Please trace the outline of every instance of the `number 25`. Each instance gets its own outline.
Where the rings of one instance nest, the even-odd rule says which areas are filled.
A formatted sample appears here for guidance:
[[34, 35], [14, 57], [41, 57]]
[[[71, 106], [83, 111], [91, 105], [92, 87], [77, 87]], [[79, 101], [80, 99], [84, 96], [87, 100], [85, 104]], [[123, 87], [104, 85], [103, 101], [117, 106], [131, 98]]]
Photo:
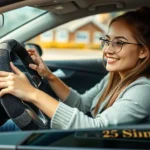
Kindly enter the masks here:
[[118, 137], [118, 135], [117, 130], [106, 130], [102, 132], [104, 138], [114, 138]]

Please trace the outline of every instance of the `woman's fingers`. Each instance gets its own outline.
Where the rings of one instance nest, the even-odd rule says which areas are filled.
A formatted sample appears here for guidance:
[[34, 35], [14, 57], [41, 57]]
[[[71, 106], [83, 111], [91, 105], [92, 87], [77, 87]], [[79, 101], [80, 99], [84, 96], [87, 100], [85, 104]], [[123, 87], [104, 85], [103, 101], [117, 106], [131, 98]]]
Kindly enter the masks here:
[[5, 77], [1, 77], [0, 75], [0, 83], [3, 82], [7, 81], [7, 78]]
[[[1, 71], [0, 72], [0, 81], [4, 81], [7, 80], [7, 77], [14, 77], [15, 75], [15, 74], [11, 72]], [[12, 69], [16, 74], [20, 76], [24, 76], [24, 75], [18, 68], [14, 66], [12, 62], [10, 62], [10, 65]]]
[[29, 67], [34, 70], [37, 71], [40, 76], [45, 77], [46, 77], [49, 72], [49, 70], [46, 65], [45, 65], [43, 61], [37, 52], [33, 50], [28, 50], [28, 51], [32, 58], [35, 63], [36, 64], [29, 64]]
[[7, 77], [10, 73], [11, 72], [0, 71], [0, 77]]
[[14, 66], [12, 62], [10, 62], [10, 65], [12, 69], [15, 73], [19, 75], [23, 75], [23, 74], [18, 68]]
[[13, 63], [10, 63], [10, 65], [12, 69], [15, 73], [8, 72], [2, 71], [0, 71], [0, 96], [2, 96], [6, 94], [10, 94], [15, 96], [21, 99], [28, 100], [32, 94], [34, 88], [33, 87], [30, 83], [27, 78], [18, 68], [13, 65]]
[[29, 67], [34, 70], [37, 71], [38, 71], [38, 66], [34, 64], [29, 64]]
[[37, 51], [33, 49], [28, 49], [30, 50], [26, 50], [32, 55], [35, 54], [35, 55], [40, 57], [40, 56]]
[[35, 50], [31, 49], [28, 49], [27, 52], [32, 55], [33, 53], [34, 55]]
[[0, 89], [5, 88], [8, 86], [6, 82], [0, 82]]
[[41, 58], [37, 52], [38, 51], [32, 50], [28, 50], [29, 55], [30, 55], [35, 63], [35, 64], [40, 65], [38, 64], [42, 63], [42, 59]]
[[35, 50], [28, 50], [28, 51], [30, 55], [35, 55], [38, 59], [42, 59], [41, 58], [37, 51]]
[[[18, 68], [14, 66], [12, 62], [10, 62], [10, 65], [12, 69], [15, 73], [19, 75], [23, 75], [23, 74]], [[0, 71], [0, 77], [6, 77], [11, 74], [12, 74], [14, 73], [4, 71]]]
[[1, 90], [0, 93], [0, 97], [2, 97], [4, 95], [9, 93], [9, 95], [10, 93], [11, 95], [10, 90], [9, 88], [5, 88]]
[[38, 58], [34, 56], [36, 55], [32, 55], [31, 57], [35, 63], [35, 64], [39, 65], [37, 64], [40, 64], [40, 61], [37, 59]]

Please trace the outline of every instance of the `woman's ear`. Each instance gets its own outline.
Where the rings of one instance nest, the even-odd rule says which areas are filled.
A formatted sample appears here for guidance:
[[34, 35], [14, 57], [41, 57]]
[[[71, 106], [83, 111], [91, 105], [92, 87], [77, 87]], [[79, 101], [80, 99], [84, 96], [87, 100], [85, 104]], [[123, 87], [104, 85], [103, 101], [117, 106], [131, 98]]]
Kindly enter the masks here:
[[144, 48], [141, 49], [140, 52], [139, 58], [142, 59], [148, 56], [149, 54], [149, 50], [148, 49], [144, 47]]

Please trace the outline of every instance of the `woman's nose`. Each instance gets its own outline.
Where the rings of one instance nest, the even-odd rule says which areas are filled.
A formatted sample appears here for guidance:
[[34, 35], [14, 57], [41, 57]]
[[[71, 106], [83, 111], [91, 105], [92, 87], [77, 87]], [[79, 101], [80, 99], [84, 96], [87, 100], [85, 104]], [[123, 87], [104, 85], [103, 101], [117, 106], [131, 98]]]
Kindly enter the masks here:
[[104, 51], [107, 53], [114, 53], [115, 51], [113, 45], [112, 47], [112, 43], [110, 43], [106, 49]]

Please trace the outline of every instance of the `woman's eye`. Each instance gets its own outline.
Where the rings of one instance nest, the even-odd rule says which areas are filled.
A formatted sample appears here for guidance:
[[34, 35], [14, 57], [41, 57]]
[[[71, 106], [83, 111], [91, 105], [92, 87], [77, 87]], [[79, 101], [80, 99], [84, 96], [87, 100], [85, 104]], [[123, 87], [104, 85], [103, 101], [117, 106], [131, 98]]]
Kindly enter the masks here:
[[116, 41], [116, 43], [115, 41], [116, 45], [122, 45], [124, 43], [121, 41]]
[[105, 42], [108, 43], [109, 43], [109, 40], [105, 39]]

